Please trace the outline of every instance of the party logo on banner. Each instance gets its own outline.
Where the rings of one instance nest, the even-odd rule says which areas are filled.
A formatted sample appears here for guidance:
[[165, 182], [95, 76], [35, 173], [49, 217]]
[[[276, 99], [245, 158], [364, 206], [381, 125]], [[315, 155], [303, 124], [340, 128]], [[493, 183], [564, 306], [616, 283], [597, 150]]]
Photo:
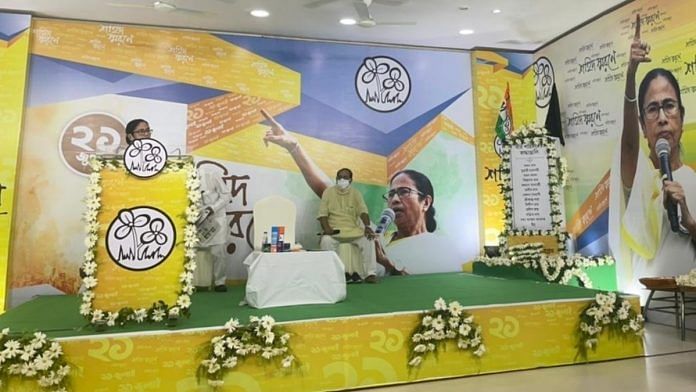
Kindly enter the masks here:
[[553, 67], [549, 59], [545, 57], [541, 57], [531, 66], [534, 73], [536, 94], [536, 104], [538, 108], [543, 108], [549, 105], [551, 99], [552, 91], [555, 79]]
[[106, 247], [109, 255], [116, 264], [128, 270], [141, 271], [154, 268], [165, 260], [173, 250], [176, 240], [176, 231], [170, 217], [165, 213], [157, 208], [146, 206], [133, 207], [135, 208], [121, 210], [109, 226], [106, 239]]
[[167, 161], [167, 152], [165, 147], [158, 141], [154, 139], [149, 138], [135, 140], [129, 145], [124, 153], [124, 165], [127, 171], [136, 177], [145, 178], [151, 177], [161, 172], [164, 168]]
[[378, 56], [364, 59], [356, 74], [355, 82], [356, 92], [360, 99], [365, 105], [374, 110], [380, 112], [389, 112], [397, 110], [405, 104], [410, 96], [411, 88], [411, 82], [410, 77], [405, 67], [395, 59], [385, 56]]
[[88, 163], [91, 156], [97, 154], [116, 154], [121, 147], [125, 147], [125, 125], [117, 118], [110, 114], [96, 112], [81, 115], [71, 120], [61, 133], [59, 148], [63, 162], [74, 172], [81, 175], [88, 175], [91, 171]]

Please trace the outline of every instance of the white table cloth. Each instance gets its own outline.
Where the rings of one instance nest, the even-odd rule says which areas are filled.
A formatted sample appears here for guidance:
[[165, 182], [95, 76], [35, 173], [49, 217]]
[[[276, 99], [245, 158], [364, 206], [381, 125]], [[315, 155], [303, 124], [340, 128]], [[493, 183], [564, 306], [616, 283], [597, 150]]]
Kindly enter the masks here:
[[262, 308], [294, 305], [336, 303], [346, 298], [346, 284], [343, 264], [335, 252], [327, 251], [269, 253], [254, 251], [243, 261], [248, 269], [248, 279], [246, 285], [246, 300], [249, 305], [256, 308]]

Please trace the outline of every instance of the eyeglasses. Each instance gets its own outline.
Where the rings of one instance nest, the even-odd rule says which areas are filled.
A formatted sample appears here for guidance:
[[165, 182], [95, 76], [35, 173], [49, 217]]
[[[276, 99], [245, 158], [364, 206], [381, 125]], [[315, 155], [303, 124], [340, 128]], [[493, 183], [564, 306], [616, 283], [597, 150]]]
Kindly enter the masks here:
[[665, 99], [661, 104], [655, 103], [650, 104], [644, 108], [644, 114], [646, 119], [651, 121], [657, 119], [659, 116], [660, 109], [662, 109], [667, 117], [672, 117], [676, 115], [679, 111], [679, 105], [677, 101], [670, 99]]
[[418, 190], [407, 187], [397, 187], [399, 188], [392, 189], [383, 195], [383, 199], [387, 201], [391, 199], [396, 195], [401, 199], [408, 197], [412, 194], [416, 194], [424, 197], [424, 194]]
[[133, 134], [136, 135], [142, 135], [151, 134], [155, 131], [153, 130], [155, 129], [149, 128], [145, 129], [141, 129], [133, 131]]

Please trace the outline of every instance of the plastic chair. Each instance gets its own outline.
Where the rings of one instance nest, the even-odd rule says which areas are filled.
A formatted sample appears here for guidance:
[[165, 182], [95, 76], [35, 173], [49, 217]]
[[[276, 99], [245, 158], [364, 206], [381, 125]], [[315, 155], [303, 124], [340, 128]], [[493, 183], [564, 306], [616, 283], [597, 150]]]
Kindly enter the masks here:
[[284, 226], [284, 243], [295, 244], [296, 206], [291, 200], [279, 196], [270, 196], [260, 200], [255, 203], [253, 208], [254, 230], [254, 250], [258, 251], [262, 250], [263, 233], [267, 232], [270, 241], [271, 229], [272, 226]]

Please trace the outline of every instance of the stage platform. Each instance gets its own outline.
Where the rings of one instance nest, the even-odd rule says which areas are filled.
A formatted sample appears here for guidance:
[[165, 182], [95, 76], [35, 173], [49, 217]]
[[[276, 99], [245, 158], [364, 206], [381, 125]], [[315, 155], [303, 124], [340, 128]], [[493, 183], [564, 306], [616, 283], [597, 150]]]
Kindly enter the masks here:
[[[9, 327], [14, 332], [42, 331], [62, 342], [67, 360], [77, 369], [71, 378], [74, 391], [180, 391], [209, 390], [204, 380], [198, 385], [196, 378], [196, 368], [203, 354], [200, 349], [213, 337], [221, 333], [222, 325], [232, 316], [245, 323], [250, 315], [271, 315], [293, 334], [290, 344], [301, 364], [299, 369], [288, 373], [252, 360], [246, 362], [227, 375], [225, 391], [306, 391], [341, 389], [411, 382], [426, 379], [463, 376], [575, 363], [574, 333], [580, 312], [594, 296], [595, 290], [523, 280], [508, 280], [461, 273], [449, 273], [386, 278], [376, 285], [348, 285], [348, 297], [344, 302], [331, 305], [310, 305], [263, 309], [255, 309], [239, 305], [244, 295], [244, 287], [233, 287], [226, 293], [203, 292], [194, 294], [191, 319], [183, 319], [173, 328], [150, 324], [115, 327], [98, 334], [78, 313], [80, 299], [75, 296], [39, 297], [0, 316], [0, 328]], [[451, 346], [436, 358], [427, 358], [418, 371], [409, 371], [407, 364], [408, 337], [418, 322], [420, 312], [431, 309], [437, 297], [459, 301], [483, 328], [483, 337], [488, 351], [480, 360]], [[602, 337], [597, 352], [589, 354], [590, 362], [644, 355], [642, 344]], [[634, 306], [638, 307], [638, 297], [630, 297]]]

